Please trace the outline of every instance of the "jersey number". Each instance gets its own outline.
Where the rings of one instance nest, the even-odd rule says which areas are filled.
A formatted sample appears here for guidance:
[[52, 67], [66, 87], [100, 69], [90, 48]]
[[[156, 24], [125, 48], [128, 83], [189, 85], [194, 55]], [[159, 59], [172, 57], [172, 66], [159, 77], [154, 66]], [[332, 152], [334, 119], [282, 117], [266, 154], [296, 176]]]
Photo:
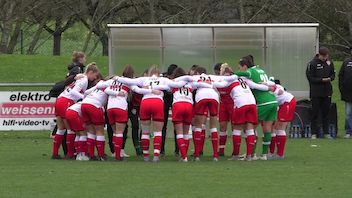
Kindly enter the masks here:
[[187, 88], [180, 88], [179, 91], [181, 95], [185, 95], [188, 96], [189, 94], [189, 89]]
[[238, 82], [239, 81], [241, 86], [243, 89], [247, 89], [247, 85], [245, 81], [241, 78], [238, 78]]
[[265, 74], [260, 74], [260, 78], [262, 82], [268, 82], [269, 80], [267, 75]]

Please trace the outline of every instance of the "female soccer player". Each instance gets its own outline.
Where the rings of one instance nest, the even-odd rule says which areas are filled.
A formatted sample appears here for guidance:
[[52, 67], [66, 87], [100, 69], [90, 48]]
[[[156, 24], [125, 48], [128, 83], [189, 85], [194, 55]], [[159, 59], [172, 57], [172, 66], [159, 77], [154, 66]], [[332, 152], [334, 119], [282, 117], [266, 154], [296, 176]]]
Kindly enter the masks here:
[[[287, 135], [286, 137], [286, 131], [285, 131], [288, 124], [293, 120], [296, 106], [296, 100], [294, 96], [290, 93], [285, 90], [280, 84], [280, 80], [275, 80], [275, 82], [277, 90], [274, 92], [276, 96], [279, 105], [278, 116], [278, 120], [275, 122], [274, 127], [274, 131], [272, 134], [272, 140], [270, 146], [269, 160], [270, 159], [284, 159], [284, 153]], [[277, 156], [274, 155], [275, 149], [276, 146], [277, 148]]]
[[52, 159], [61, 159], [58, 153], [60, 146], [62, 142], [65, 131], [67, 128], [67, 141], [68, 145], [67, 146], [71, 149], [74, 145], [75, 133], [71, 131], [67, 122], [65, 119], [66, 109], [79, 100], [83, 98], [83, 92], [87, 89], [88, 85], [88, 81], [93, 81], [96, 77], [99, 72], [97, 67], [95, 63], [92, 63], [88, 65], [83, 77], [83, 78], [77, 80], [68, 86], [59, 96], [56, 101], [55, 106], [55, 111], [58, 129], [53, 141], [53, 148]]
[[[180, 160], [183, 162], [188, 162], [187, 156], [187, 152], [189, 145], [189, 134], [188, 136], [190, 126], [193, 116], [193, 98], [192, 91], [200, 87], [205, 88], [213, 88], [210, 84], [201, 82], [197, 83], [188, 83], [181, 87], [170, 87], [172, 91], [173, 95], [172, 114], [172, 119], [176, 133], [176, 139], [181, 156]], [[186, 75], [185, 71], [181, 67], [176, 68], [172, 76], [173, 79]]]
[[[157, 162], [160, 160], [159, 158], [162, 140], [161, 133], [164, 121], [164, 113], [163, 94], [149, 93], [151, 94], [144, 94], [143, 97], [140, 108], [140, 117], [141, 121], [142, 133], [141, 143], [144, 157], [144, 161], [149, 161], [149, 145], [150, 133], [149, 129], [151, 125], [151, 121], [153, 121], [154, 137], [154, 155], [153, 162]], [[149, 71], [149, 77], [142, 77], [133, 79], [120, 77], [117, 78], [118, 81], [123, 84], [130, 85], [128, 86], [135, 85], [141, 87], [147, 87], [153, 89], [160, 90], [160, 91], [169, 89], [168, 84], [172, 84], [172, 81], [166, 78], [160, 77], [160, 71], [156, 66], [152, 66]], [[183, 82], [182, 81], [183, 85], [187, 82]]]
[[[209, 111], [210, 115], [210, 121], [209, 125], [210, 127], [211, 137], [213, 149], [213, 160], [218, 162], [218, 135], [217, 128], [218, 114], [219, 96], [217, 92], [216, 92], [214, 88], [198, 88], [195, 99], [196, 103], [195, 108], [195, 124], [194, 141], [195, 145], [194, 160], [196, 161], [200, 161], [200, 153], [202, 149], [202, 124], [205, 123], [206, 117], [203, 112]], [[196, 67], [196, 75], [192, 76], [184, 76], [179, 78], [178, 80], [184, 80], [190, 82], [203, 82], [211, 84], [216, 81], [224, 80], [227, 81], [232, 81], [237, 79], [237, 76], [233, 75], [234, 76], [222, 76], [206, 75], [206, 69], [202, 67]]]
[[[114, 131], [114, 136], [113, 138], [115, 154], [115, 159], [119, 161], [125, 160], [121, 154], [121, 150], [123, 146], [123, 133], [125, 129], [128, 119], [128, 107], [127, 98], [131, 89], [134, 92], [141, 94], [150, 94], [152, 93], [160, 96], [161, 92], [157, 90], [145, 89], [140, 88], [136, 86], [131, 86], [129, 87], [115, 80], [108, 80], [109, 85], [104, 92], [109, 95], [107, 109], [109, 121]], [[133, 68], [129, 65], [125, 67], [122, 77], [133, 78]]]
[[233, 151], [231, 160], [238, 160], [239, 156], [241, 141], [241, 131], [245, 129], [247, 151], [246, 154], [246, 160], [251, 161], [253, 157], [251, 157], [255, 143], [256, 138], [254, 131], [254, 125], [256, 125], [258, 121], [257, 116], [256, 102], [251, 90], [252, 89], [267, 91], [271, 88], [267, 87], [269, 86], [257, 84], [245, 78], [239, 78], [232, 82], [225, 82], [227, 81], [219, 82], [215, 82], [212, 84], [216, 87], [227, 87], [230, 91], [230, 95], [233, 101], [234, 105], [233, 111], [231, 120], [233, 129], [232, 137], [233, 141]]
[[[269, 91], [253, 90], [253, 93], [257, 102], [258, 118], [262, 126], [264, 136], [262, 144], [262, 156], [259, 158], [262, 160], [267, 160], [267, 156], [271, 140], [271, 135], [273, 131], [273, 125], [277, 118], [277, 110], [278, 106], [275, 95]], [[244, 75], [249, 77], [253, 82], [260, 84], [268, 82], [268, 77], [264, 70], [259, 67], [258, 65], [254, 65], [252, 56], [248, 55], [248, 56], [242, 58], [239, 62], [240, 68], [239, 66], [240, 72], [236, 72], [237, 75], [242, 76]]]
[[[219, 156], [224, 156], [224, 151], [226, 146], [227, 136], [227, 126], [229, 121], [231, 121], [234, 104], [233, 99], [232, 99], [230, 94], [231, 90], [229, 86], [222, 88], [218, 88], [218, 91], [220, 95], [219, 117], [220, 130], [219, 134], [220, 138], [219, 143]], [[223, 63], [220, 67], [220, 76], [228, 76], [233, 75], [232, 69], [230, 67], [227, 63]]]
[[103, 91], [105, 90], [104, 85], [104, 81], [100, 81], [95, 87], [93, 91], [82, 100], [81, 110], [82, 112], [83, 121], [86, 126], [87, 131], [88, 135], [87, 140], [88, 154], [91, 160], [95, 160], [94, 149], [95, 144], [98, 152], [98, 160], [103, 161], [107, 160], [105, 153], [105, 147], [104, 124], [105, 123], [104, 116], [104, 107], [107, 102], [107, 94]]

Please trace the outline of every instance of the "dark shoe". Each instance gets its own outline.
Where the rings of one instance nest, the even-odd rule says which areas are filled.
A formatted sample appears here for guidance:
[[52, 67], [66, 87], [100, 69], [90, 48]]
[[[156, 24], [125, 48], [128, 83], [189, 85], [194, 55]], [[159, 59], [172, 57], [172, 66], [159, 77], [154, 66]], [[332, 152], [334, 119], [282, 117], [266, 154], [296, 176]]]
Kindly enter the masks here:
[[108, 160], [106, 155], [102, 157], [100, 157], [99, 156], [98, 161], [107, 161]]
[[51, 159], [58, 160], [62, 159], [63, 158], [59, 155], [53, 155], [52, 154]]

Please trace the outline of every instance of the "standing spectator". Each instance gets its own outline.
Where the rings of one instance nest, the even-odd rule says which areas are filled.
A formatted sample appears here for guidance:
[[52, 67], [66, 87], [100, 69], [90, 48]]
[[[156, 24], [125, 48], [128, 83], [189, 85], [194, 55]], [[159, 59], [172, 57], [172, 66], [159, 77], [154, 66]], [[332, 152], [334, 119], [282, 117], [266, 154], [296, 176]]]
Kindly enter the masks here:
[[345, 138], [350, 138], [352, 135], [352, 56], [344, 61], [339, 72], [339, 87], [341, 95], [341, 99], [346, 102], [345, 103], [345, 131], [346, 133]]
[[318, 54], [308, 63], [306, 72], [306, 76], [309, 82], [310, 88], [310, 96], [312, 103], [311, 128], [312, 126], [312, 139], [317, 139], [315, 138], [320, 137], [318, 125], [318, 120], [320, 114], [322, 121], [323, 131], [325, 135], [329, 134], [329, 112], [331, 104], [331, 97], [333, 92], [331, 82], [335, 77], [335, 71], [333, 62], [329, 58], [329, 50], [325, 47], [321, 47]]
[[78, 52], [74, 51], [72, 55], [72, 63], [68, 65], [68, 72], [67, 76], [75, 75], [84, 72], [85, 67], [84, 65], [86, 61], [86, 57], [84, 53], [82, 52]]

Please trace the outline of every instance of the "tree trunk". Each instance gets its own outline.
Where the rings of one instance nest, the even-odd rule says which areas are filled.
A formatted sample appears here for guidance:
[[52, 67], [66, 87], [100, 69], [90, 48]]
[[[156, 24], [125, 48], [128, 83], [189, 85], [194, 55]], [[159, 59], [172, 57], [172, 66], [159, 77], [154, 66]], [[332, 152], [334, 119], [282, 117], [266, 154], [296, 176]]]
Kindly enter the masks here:
[[33, 37], [33, 38], [29, 45], [27, 52], [27, 54], [31, 55], [35, 53], [35, 48], [40, 38], [40, 36], [43, 30], [44, 30], [43, 26], [45, 25], [44, 19], [39, 26]]
[[53, 55], [56, 56], [60, 56], [61, 52], [61, 38], [62, 32], [60, 31], [56, 32], [54, 32], [53, 37]]
[[16, 46], [18, 42], [18, 38], [20, 34], [21, 30], [22, 23], [21, 21], [17, 21], [15, 27], [15, 28], [11, 37], [9, 43], [7, 47], [7, 53], [9, 54], [13, 54], [15, 47]]
[[352, 41], [352, 11], [349, 11], [347, 14], [347, 18], [349, 26], [349, 36]]
[[106, 33], [102, 33], [101, 37], [100, 35], [100, 39], [102, 46], [102, 55], [104, 56], [108, 56], [108, 46], [109, 48], [108, 43], [108, 35]]
[[243, 0], [239, 0], [240, 15], [240, 17], [241, 23], [245, 23], [245, 13]]

